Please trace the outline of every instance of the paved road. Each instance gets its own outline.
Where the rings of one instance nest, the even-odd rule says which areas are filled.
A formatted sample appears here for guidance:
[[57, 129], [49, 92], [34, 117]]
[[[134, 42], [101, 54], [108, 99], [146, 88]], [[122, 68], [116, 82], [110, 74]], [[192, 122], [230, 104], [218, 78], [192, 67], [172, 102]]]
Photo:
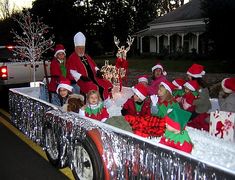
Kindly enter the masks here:
[[[17, 136], [4, 125], [4, 122], [8, 122], [10, 120], [0, 112], [0, 115], [0, 179], [5, 180], [46, 180], [64, 180], [69, 178], [60, 171], [52, 166], [49, 162], [32, 149]], [[0, 88], [0, 109], [4, 109], [6, 112], [8, 109], [8, 88]], [[18, 134], [22, 134], [19, 131]]]

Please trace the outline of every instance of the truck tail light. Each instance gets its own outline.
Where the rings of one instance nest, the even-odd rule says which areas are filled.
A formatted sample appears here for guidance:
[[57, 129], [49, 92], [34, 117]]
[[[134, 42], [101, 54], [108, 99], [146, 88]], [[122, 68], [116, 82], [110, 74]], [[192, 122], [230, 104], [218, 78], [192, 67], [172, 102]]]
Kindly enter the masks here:
[[0, 79], [5, 80], [9, 79], [8, 78], [8, 71], [7, 66], [1, 66], [0, 69]]

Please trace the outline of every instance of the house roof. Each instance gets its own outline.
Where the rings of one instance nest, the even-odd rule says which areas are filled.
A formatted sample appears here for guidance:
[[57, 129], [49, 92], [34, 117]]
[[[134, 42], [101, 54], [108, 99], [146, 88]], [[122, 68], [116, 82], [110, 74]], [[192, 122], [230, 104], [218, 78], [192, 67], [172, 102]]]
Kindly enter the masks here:
[[158, 23], [162, 23], [176, 21], [190, 20], [195, 19], [199, 19], [203, 18], [203, 12], [201, 8], [200, 0], [192, 0], [187, 3], [173, 11], [172, 11], [161, 17], [160, 17], [149, 23], [149, 25], [152, 25]]
[[168, 13], [165, 15], [156, 19], [148, 24], [150, 27], [146, 29], [140, 31], [135, 34], [135, 35], [140, 36], [153, 36], [165, 34], [183, 33], [198, 32], [205, 32], [205, 25], [203, 16], [203, 12], [201, 8], [200, 0], [191, 0], [191, 1], [187, 3], [173, 11]]

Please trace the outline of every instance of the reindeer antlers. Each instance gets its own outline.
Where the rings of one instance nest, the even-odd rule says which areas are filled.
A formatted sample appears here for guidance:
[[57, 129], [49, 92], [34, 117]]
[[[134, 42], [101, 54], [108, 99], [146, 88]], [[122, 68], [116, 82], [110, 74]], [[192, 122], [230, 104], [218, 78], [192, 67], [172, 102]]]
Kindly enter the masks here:
[[114, 42], [118, 49], [120, 48], [119, 45], [120, 42], [119, 39], [118, 40], [116, 36], [114, 36]]
[[[133, 43], [134, 39], [134, 36], [133, 38], [129, 35], [127, 38], [126, 44], [127, 42], [128, 46], [126, 49], [128, 52], [130, 48], [130, 47]], [[119, 45], [120, 41], [115, 35], [114, 38], [114, 42], [118, 49], [120, 49]]]

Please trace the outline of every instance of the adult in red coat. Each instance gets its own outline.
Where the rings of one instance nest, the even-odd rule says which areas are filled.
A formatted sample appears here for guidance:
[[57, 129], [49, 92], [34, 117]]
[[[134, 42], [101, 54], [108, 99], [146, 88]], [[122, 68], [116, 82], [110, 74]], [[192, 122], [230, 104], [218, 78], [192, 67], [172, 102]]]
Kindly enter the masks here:
[[113, 87], [113, 86], [108, 80], [104, 79], [103, 78], [101, 73], [99, 69], [94, 61], [89, 55], [85, 54], [85, 43], [86, 39], [83, 33], [79, 32], [74, 36], [74, 38], [75, 52], [72, 53], [68, 59], [66, 64], [67, 72], [67, 78], [71, 80], [73, 84], [74, 83], [78, 83], [76, 84], [81, 87], [80, 88], [81, 92], [86, 95], [90, 90], [95, 90], [99, 91], [100, 94], [102, 99], [104, 100], [108, 99], [111, 95], [111, 91]]

